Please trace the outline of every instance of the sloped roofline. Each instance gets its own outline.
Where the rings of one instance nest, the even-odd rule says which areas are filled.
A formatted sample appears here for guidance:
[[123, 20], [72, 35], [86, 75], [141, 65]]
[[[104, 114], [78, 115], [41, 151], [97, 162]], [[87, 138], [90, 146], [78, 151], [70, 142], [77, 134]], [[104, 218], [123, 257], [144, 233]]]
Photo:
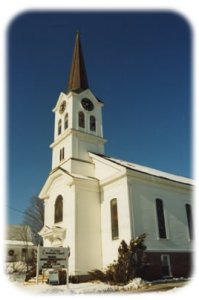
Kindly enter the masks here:
[[50, 173], [44, 185], [39, 194], [39, 197], [42, 199], [44, 199], [48, 197], [47, 194], [50, 187], [53, 181], [57, 179], [59, 177], [65, 175], [69, 177], [72, 183], [73, 179], [73, 176], [68, 172], [62, 168], [60, 167], [56, 167], [58, 168], [53, 169]]
[[186, 177], [180, 176], [165, 172], [159, 170], [144, 166], [140, 165], [130, 162], [125, 161], [115, 158], [100, 154], [94, 153], [90, 153], [92, 154], [108, 161], [115, 164], [125, 168], [130, 171], [138, 172], [141, 173], [149, 175], [171, 181], [193, 186], [194, 184], [194, 180], [191, 179]]

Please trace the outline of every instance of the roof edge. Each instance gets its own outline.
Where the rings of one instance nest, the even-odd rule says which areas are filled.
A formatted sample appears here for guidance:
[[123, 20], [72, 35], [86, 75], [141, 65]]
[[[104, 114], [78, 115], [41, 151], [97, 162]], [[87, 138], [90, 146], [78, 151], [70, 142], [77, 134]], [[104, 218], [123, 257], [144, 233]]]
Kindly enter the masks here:
[[128, 170], [145, 174], [174, 182], [176, 182], [187, 185], [194, 186], [195, 184], [193, 183], [195, 183], [193, 179], [177, 175], [148, 167], [136, 164], [132, 162], [128, 162], [104, 155], [95, 153], [91, 153], [104, 159], [121, 166], [126, 168]]

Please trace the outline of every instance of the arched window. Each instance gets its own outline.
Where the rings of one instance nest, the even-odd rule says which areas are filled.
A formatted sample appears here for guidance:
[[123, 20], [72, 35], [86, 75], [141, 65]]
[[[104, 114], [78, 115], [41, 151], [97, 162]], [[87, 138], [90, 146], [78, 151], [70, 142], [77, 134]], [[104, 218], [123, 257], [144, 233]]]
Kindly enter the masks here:
[[90, 116], [90, 130], [92, 131], [96, 131], [96, 120], [94, 116]]
[[54, 217], [55, 223], [61, 222], [63, 219], [63, 197], [60, 195], [59, 195], [56, 200], [55, 203], [55, 219]]
[[79, 127], [84, 128], [85, 128], [85, 117], [83, 112], [79, 112], [79, 121], [78, 119], [79, 123]]
[[58, 135], [62, 134], [61, 133], [61, 124], [62, 126], [61, 122], [62, 124], [61, 119], [59, 119], [58, 124]]
[[160, 199], [156, 199], [156, 210], [158, 225], [159, 238], [167, 238], [166, 227], [165, 221], [164, 210], [163, 201]]
[[68, 114], [67, 112], [64, 118], [64, 129], [67, 129], [68, 127]]
[[118, 220], [117, 202], [117, 199], [112, 199], [110, 203], [111, 219], [111, 225], [112, 237], [113, 241], [114, 239], [118, 239], [119, 237]]

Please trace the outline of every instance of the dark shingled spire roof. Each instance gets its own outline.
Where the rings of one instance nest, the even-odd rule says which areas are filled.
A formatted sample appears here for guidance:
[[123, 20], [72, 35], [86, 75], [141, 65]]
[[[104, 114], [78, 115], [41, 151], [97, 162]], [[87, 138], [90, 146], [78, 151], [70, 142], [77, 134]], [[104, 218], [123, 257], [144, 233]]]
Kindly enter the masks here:
[[70, 71], [68, 84], [67, 88], [67, 92], [72, 91], [80, 92], [84, 90], [88, 89], [88, 82], [85, 65], [84, 62], [83, 54], [81, 44], [80, 38], [80, 34], [78, 31], [76, 35], [75, 45], [73, 53], [73, 56], [72, 63]]

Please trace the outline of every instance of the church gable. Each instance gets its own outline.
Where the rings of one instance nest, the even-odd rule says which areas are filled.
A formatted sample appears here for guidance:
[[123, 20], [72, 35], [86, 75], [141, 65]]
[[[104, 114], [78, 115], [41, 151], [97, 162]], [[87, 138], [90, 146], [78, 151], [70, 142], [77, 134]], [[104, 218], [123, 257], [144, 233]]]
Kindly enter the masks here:
[[99, 179], [101, 181], [111, 179], [111, 178], [121, 176], [121, 174], [125, 175], [126, 173], [126, 168], [122, 166], [117, 165], [117, 164], [106, 159], [106, 156], [93, 153], [89, 153], [89, 155], [92, 159], [94, 164], [95, 164], [95, 177]]
[[70, 186], [73, 182], [73, 176], [66, 171], [60, 168], [57, 168], [57, 169], [52, 172], [51, 172], [44, 185], [39, 195], [40, 198], [43, 199], [50, 197], [48, 195], [49, 190], [53, 187], [53, 186], [56, 182], [57, 181], [61, 181], [59, 180], [63, 179], [67, 182], [65, 183]]
[[66, 106], [68, 102], [70, 97], [62, 92], [61, 92], [58, 99], [55, 107], [54, 107], [52, 111], [55, 112], [58, 110], [61, 105], [62, 102], [65, 101], [66, 101]]

